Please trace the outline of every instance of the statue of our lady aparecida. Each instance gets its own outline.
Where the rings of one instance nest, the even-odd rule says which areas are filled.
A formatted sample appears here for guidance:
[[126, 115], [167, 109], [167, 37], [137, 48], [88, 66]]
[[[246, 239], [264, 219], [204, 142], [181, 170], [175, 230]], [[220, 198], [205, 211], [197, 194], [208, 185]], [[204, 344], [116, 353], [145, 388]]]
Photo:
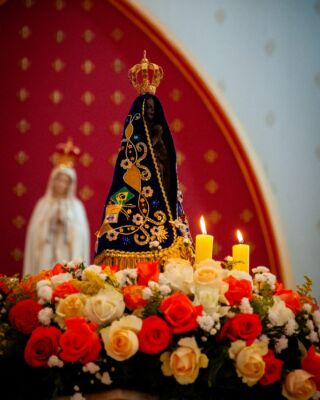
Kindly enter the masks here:
[[112, 184], [104, 208], [102, 224], [97, 234], [97, 243], [95, 259], [95, 264], [117, 265], [122, 268], [135, 266], [136, 262], [157, 259], [163, 262], [167, 259], [175, 257], [192, 258], [192, 246], [186, 244], [190, 242], [190, 234], [187, 220], [182, 209], [182, 198], [178, 183], [176, 165], [176, 153], [172, 137], [160, 101], [154, 94], [163, 76], [162, 68], [155, 64], [149, 62], [144, 51], [143, 59], [129, 70], [129, 79], [133, 87], [137, 89], [139, 95], [135, 100], [126, 118], [120, 148], [115, 167]]

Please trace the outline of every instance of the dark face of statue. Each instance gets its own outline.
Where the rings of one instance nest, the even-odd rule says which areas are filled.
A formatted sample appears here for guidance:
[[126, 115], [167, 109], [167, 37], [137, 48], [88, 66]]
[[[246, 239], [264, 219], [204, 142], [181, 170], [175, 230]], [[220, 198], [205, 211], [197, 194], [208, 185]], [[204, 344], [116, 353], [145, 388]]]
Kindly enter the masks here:
[[60, 173], [54, 178], [53, 185], [53, 196], [57, 198], [62, 198], [66, 197], [71, 183], [71, 178], [67, 175], [64, 173]]
[[150, 123], [151, 122], [153, 121], [155, 113], [155, 106], [153, 98], [148, 98], [146, 101], [146, 108], [145, 115], [146, 121]]

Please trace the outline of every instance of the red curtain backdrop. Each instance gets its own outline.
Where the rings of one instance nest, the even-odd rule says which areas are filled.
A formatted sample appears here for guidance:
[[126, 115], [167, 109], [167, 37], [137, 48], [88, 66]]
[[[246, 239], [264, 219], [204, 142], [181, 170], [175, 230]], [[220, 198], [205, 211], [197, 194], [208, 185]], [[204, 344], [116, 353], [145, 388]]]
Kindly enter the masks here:
[[92, 232], [91, 239], [94, 244], [94, 233], [100, 225], [103, 207], [113, 173], [113, 166], [119, 145], [124, 119], [136, 95], [127, 78], [127, 70], [142, 58], [143, 49], [147, 50], [148, 59], [162, 66], [166, 74], [157, 92], [162, 103], [174, 138], [178, 157], [178, 173], [184, 193], [184, 203], [193, 234], [199, 233], [199, 218], [203, 214], [206, 219], [208, 231], [215, 236], [215, 255], [218, 260], [231, 253], [231, 247], [235, 240], [235, 230], [240, 228], [251, 247], [251, 266], [270, 264], [275, 270], [277, 257], [271, 243], [272, 239], [266, 227], [270, 223], [256, 198], [260, 197], [253, 178], [246, 177], [245, 157], [235, 156], [236, 141], [231, 143], [226, 122], [222, 121], [220, 106], [216, 105], [217, 118], [205, 103], [203, 95], [190, 82], [186, 73], [164, 48], [167, 44], [146, 31], [147, 21], [143, 21], [125, 1], [111, 2], [104, 0], [58, 0], [54, 1], [10, 0], [0, 7], [0, 20], [1, 138], [1, 162], [2, 180], [1, 225], [2, 229], [1, 250], [2, 257], [1, 272], [11, 274], [21, 271], [26, 227], [36, 201], [43, 195], [52, 165], [50, 160], [56, 145], [71, 136], [83, 152], [77, 166], [78, 180], [78, 195], [85, 204]]

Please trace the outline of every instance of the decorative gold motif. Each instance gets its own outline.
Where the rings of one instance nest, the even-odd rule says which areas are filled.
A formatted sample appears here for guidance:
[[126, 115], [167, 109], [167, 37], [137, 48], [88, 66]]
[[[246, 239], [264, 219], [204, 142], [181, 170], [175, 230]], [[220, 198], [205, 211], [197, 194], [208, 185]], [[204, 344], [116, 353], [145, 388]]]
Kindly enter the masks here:
[[214, 163], [218, 157], [218, 153], [212, 149], [209, 149], [204, 155], [204, 159], [209, 163]]
[[53, 123], [49, 125], [49, 130], [54, 136], [58, 136], [59, 134], [63, 132], [64, 128], [62, 124], [60, 122], [56, 121], [53, 122]]
[[88, 106], [92, 104], [94, 102], [95, 98], [95, 95], [90, 91], [88, 90], [84, 92], [81, 97], [81, 101], [86, 105]]
[[64, 96], [62, 92], [60, 90], [56, 89], [50, 93], [49, 98], [52, 102], [54, 104], [58, 104], [62, 101]]
[[27, 39], [31, 36], [32, 32], [29, 26], [25, 25], [20, 29], [19, 33], [22, 39]]
[[119, 28], [115, 28], [111, 33], [110, 35], [114, 41], [118, 42], [123, 38], [124, 34], [124, 32]]
[[65, 8], [66, 4], [64, 0], [55, 0], [55, 7], [57, 11], [61, 11]]
[[128, 75], [129, 80], [133, 87], [137, 90], [139, 94], [147, 94], [145, 93], [155, 94], [158, 87], [163, 76], [163, 71], [161, 67], [154, 63], [150, 63], [146, 56], [146, 50], [144, 50], [143, 57], [139, 63], [135, 65], [129, 70]]
[[244, 209], [241, 213], [240, 215], [240, 219], [246, 223], [250, 222], [253, 217], [253, 213], [248, 209]]
[[111, 101], [116, 105], [121, 105], [125, 98], [125, 96], [122, 92], [121, 90], [115, 90], [111, 96]]
[[111, 127], [109, 127], [113, 135], [117, 136], [121, 133], [122, 129], [122, 126], [120, 122], [119, 121], [115, 121], [109, 126]]
[[24, 4], [26, 8], [30, 8], [34, 6], [35, 5], [35, 1], [33, 0], [25, 0], [24, 3]]
[[18, 122], [16, 125], [17, 130], [22, 134], [23, 134], [27, 133], [30, 129], [31, 125], [30, 124], [26, 119], [23, 119], [19, 121]]
[[26, 102], [30, 96], [30, 95], [29, 91], [25, 88], [20, 88], [17, 93], [17, 96], [20, 102]]
[[21, 197], [27, 192], [27, 188], [26, 187], [22, 182], [18, 182], [13, 188], [13, 190], [17, 197]]
[[20, 59], [18, 64], [22, 71], [26, 71], [30, 68], [31, 64], [31, 61], [27, 58], [29, 57], [24, 57]]
[[84, 73], [87, 74], [91, 74], [95, 68], [95, 65], [91, 60], [87, 59], [81, 64], [81, 68]]
[[214, 17], [217, 22], [217, 23], [222, 24], [225, 20], [226, 17], [226, 13], [224, 9], [222, 8], [220, 8], [216, 10], [214, 14]]
[[79, 147], [77, 147], [73, 142], [73, 140], [70, 136], [67, 141], [64, 143], [59, 143], [56, 147], [56, 152], [51, 156], [51, 160], [55, 166], [59, 165], [63, 165], [69, 167], [73, 167], [75, 163], [76, 158], [79, 157], [79, 156], [81, 152]]
[[122, 72], [125, 66], [124, 62], [121, 59], [117, 58], [112, 62], [112, 68], [115, 73], [119, 73]]
[[26, 223], [26, 219], [22, 216], [21, 215], [17, 215], [16, 217], [12, 219], [12, 224], [18, 229], [20, 229], [24, 227]]
[[173, 88], [169, 94], [170, 98], [175, 102], [179, 102], [180, 101], [182, 97], [182, 93], [180, 89], [175, 88], [174, 89]]
[[273, 127], [275, 123], [276, 118], [274, 112], [270, 111], [266, 114], [265, 121], [266, 123], [269, 127]]
[[210, 179], [205, 185], [205, 189], [211, 194], [217, 193], [215, 192], [218, 190], [219, 186], [215, 180], [214, 179]]
[[29, 156], [22, 150], [15, 154], [15, 157], [14, 157], [16, 161], [19, 165], [23, 165], [29, 160]]
[[179, 133], [183, 128], [184, 127], [184, 123], [178, 118], [176, 118], [171, 122], [170, 126], [171, 130], [175, 133]]
[[57, 32], [56, 30], [54, 37], [55, 35], [55, 39], [56, 43], [60, 44], [61, 43], [65, 40], [66, 36], [65, 32], [62, 30], [58, 30]]
[[181, 182], [179, 182], [179, 188], [183, 194], [185, 194], [187, 190], [187, 187]]
[[88, 29], [87, 29], [83, 32], [82, 36], [83, 40], [87, 43], [91, 43], [94, 39], [95, 38], [95, 34], [92, 30]]
[[23, 258], [23, 251], [19, 248], [14, 248], [11, 252], [10, 254], [14, 261], [18, 262], [22, 260]]
[[214, 224], [216, 224], [221, 220], [222, 216], [220, 212], [216, 210], [212, 210], [209, 215], [209, 221], [213, 223]]
[[163, 249], [159, 251], [135, 252], [129, 252], [114, 250], [105, 250], [94, 258], [94, 263], [98, 265], [119, 265], [120, 268], [135, 268], [137, 263], [138, 262], [142, 262], [156, 260], [161, 260], [162, 265], [166, 263], [169, 258], [189, 258], [184, 256], [184, 250], [185, 246], [183, 242], [184, 238], [180, 236], [176, 238], [171, 246], [167, 248]]
[[109, 164], [112, 164], [110, 165], [115, 166], [117, 158], [117, 154], [115, 153], [111, 155], [108, 160]]
[[83, 201], [87, 201], [91, 199], [94, 194], [94, 192], [88, 185], [84, 185], [79, 191], [79, 195], [80, 197]]
[[267, 55], [271, 56], [274, 52], [276, 48], [276, 45], [274, 39], [271, 39], [267, 40], [265, 44], [264, 49]]
[[65, 68], [65, 64], [61, 58], [56, 58], [52, 63], [51, 65], [54, 71], [58, 73], [59, 72], [60, 72]]
[[219, 242], [215, 239], [214, 243], [213, 254], [215, 256], [219, 254], [221, 252], [222, 248], [222, 247]]
[[93, 161], [93, 157], [88, 153], [86, 152], [82, 154], [79, 160], [81, 164], [85, 167], [89, 167]]
[[176, 155], [177, 165], [179, 166], [183, 164], [181, 163], [183, 163], [185, 159], [185, 155], [180, 151], [177, 151]]
[[86, 121], [82, 124], [81, 124], [80, 128], [79, 128], [82, 133], [86, 136], [90, 136], [93, 132], [94, 130], [94, 126], [90, 121]]
[[82, 7], [84, 11], [88, 12], [91, 11], [91, 10], [94, 6], [94, 1], [92, 0], [83, 0], [81, 4]]

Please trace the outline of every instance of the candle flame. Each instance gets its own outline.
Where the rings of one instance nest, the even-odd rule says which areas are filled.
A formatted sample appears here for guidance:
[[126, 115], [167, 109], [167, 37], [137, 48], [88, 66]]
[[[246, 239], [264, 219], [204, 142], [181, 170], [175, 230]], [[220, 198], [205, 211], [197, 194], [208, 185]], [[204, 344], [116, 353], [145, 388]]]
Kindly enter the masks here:
[[244, 241], [243, 237], [240, 230], [237, 230], [237, 236], [239, 243], [243, 243]]
[[200, 221], [200, 225], [202, 233], [203, 234], [207, 234], [207, 232], [204, 218], [205, 217], [201, 216]]

